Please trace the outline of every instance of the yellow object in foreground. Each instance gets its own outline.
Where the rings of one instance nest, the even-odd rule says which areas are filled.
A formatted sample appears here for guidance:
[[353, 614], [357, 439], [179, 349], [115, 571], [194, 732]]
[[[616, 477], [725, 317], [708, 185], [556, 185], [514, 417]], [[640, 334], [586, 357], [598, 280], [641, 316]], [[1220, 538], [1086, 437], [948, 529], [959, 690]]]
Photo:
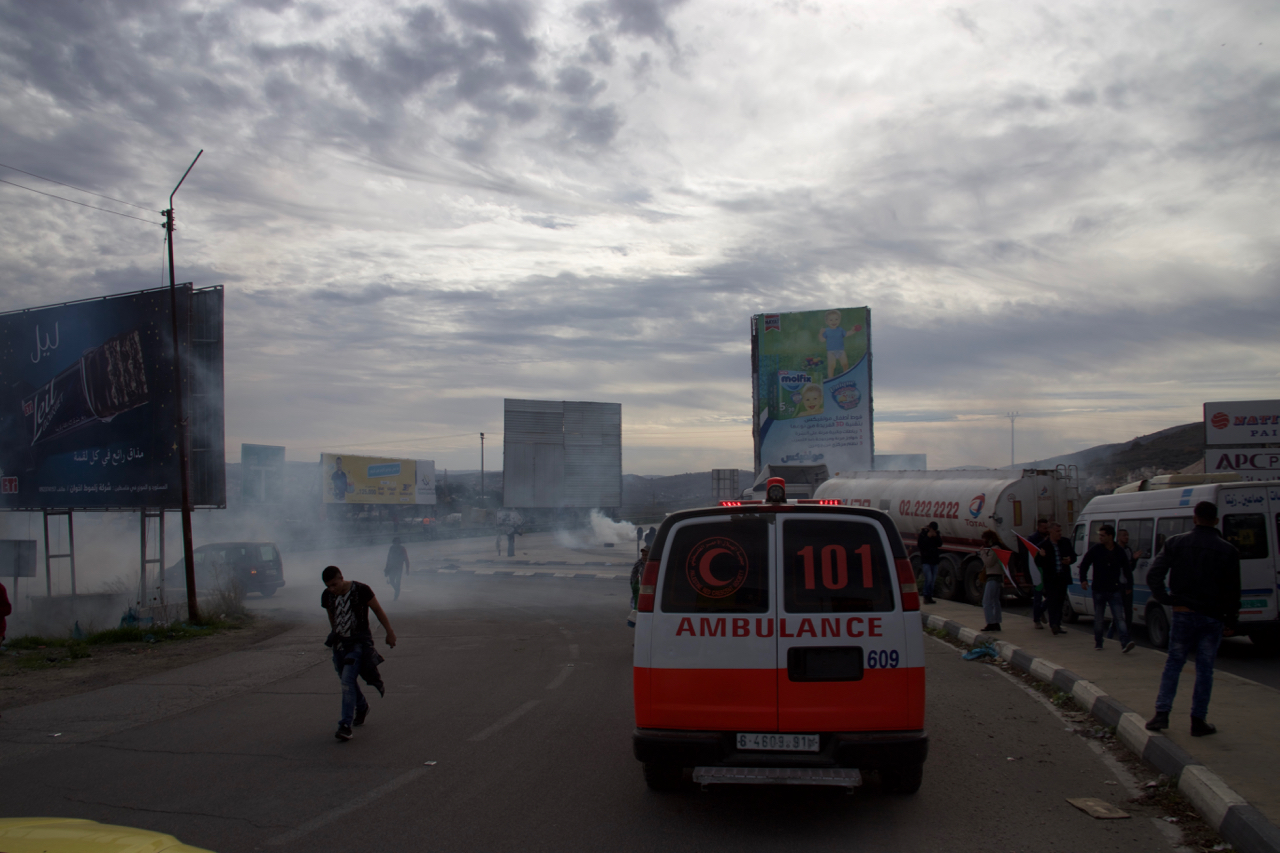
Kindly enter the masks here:
[[184, 844], [172, 836], [146, 830], [100, 823], [90, 820], [48, 817], [36, 818], [14, 818], [0, 819], [0, 850], [11, 853], [212, 853], [204, 849]]

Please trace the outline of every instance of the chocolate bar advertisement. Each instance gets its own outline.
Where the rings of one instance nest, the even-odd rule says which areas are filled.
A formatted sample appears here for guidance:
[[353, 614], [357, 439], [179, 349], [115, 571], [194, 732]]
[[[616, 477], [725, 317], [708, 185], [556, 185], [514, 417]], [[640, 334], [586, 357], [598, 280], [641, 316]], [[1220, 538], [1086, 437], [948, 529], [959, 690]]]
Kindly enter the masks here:
[[[102, 508], [179, 507], [181, 499], [178, 457], [177, 388], [168, 287], [116, 296], [0, 314], [0, 509]], [[186, 284], [178, 290], [180, 345], [187, 373], [208, 369], [192, 359], [192, 328], [209, 325], [193, 323], [193, 290]], [[217, 432], [221, 433], [221, 293], [217, 305]], [[187, 385], [201, 381], [199, 376], [191, 376]]]

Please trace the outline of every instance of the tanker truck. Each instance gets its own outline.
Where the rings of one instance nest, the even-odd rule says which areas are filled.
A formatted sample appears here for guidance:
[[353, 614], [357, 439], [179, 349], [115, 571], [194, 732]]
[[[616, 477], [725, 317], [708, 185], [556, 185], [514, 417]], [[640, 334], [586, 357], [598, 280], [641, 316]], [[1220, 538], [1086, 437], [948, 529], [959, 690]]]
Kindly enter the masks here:
[[921, 563], [915, 545], [919, 532], [931, 521], [936, 521], [944, 544], [935, 587], [936, 597], [980, 604], [982, 596], [978, 552], [984, 530], [994, 530], [1008, 547], [1016, 552], [1010, 564], [1015, 586], [1006, 585], [1006, 593], [1028, 594], [1031, 587], [1024, 549], [1020, 549], [1016, 533], [1031, 537], [1039, 517], [1058, 522], [1069, 532], [1081, 506], [1075, 466], [1059, 465], [1056, 469], [921, 471], [877, 471], [851, 472], [820, 482], [812, 494], [815, 499], [838, 499], [842, 504], [875, 508], [888, 513], [904, 538], [918, 577]]

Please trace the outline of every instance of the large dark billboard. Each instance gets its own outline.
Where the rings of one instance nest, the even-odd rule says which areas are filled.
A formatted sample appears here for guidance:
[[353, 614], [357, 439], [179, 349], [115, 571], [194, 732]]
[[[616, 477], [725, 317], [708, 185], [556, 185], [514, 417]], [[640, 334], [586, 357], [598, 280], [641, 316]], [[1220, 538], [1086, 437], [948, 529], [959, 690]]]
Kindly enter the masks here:
[[[170, 290], [160, 289], [0, 314], [0, 509], [33, 510], [56, 508], [97, 509], [152, 507], [179, 508], [181, 504], [176, 407], [177, 376], [174, 367]], [[210, 462], [222, 469], [222, 288], [196, 290], [185, 284], [178, 288], [179, 345], [184, 364], [184, 397], [193, 453], [193, 506], [225, 506], [225, 475], [214, 475]]]

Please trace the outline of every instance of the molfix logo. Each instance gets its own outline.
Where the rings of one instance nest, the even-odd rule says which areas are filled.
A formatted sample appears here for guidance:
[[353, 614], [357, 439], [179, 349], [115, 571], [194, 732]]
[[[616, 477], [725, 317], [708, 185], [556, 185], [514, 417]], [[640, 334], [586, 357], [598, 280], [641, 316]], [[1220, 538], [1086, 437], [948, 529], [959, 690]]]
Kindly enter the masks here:
[[968, 510], [972, 518], [978, 518], [982, 510], [985, 503], [985, 492], [971, 499]]

